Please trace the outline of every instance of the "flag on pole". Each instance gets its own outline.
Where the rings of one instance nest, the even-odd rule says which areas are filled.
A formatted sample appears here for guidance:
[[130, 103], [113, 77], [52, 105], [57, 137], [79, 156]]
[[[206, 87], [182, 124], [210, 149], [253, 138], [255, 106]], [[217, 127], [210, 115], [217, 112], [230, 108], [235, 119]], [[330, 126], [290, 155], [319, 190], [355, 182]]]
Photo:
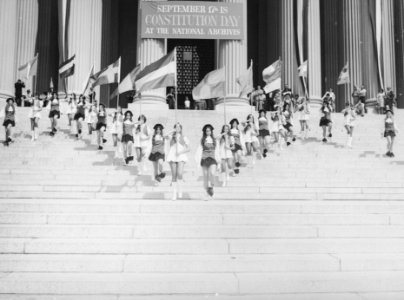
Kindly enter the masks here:
[[302, 77], [307, 77], [307, 60], [303, 62], [298, 68], [299, 76]]
[[225, 97], [225, 70], [223, 66], [221, 69], [214, 70], [207, 74], [199, 84], [193, 89], [192, 94], [194, 100], [208, 99], [221, 97]]
[[94, 87], [100, 85], [102, 85], [114, 83], [119, 83], [119, 79], [120, 69], [121, 58], [119, 58], [119, 59], [93, 76], [94, 78], [95, 76], [95, 82], [91, 85]]
[[138, 73], [140, 72], [141, 66], [139, 63], [122, 81], [119, 85], [117, 89], [111, 94], [110, 98], [112, 99], [118, 95], [128, 91], [135, 90], [135, 83]]
[[18, 72], [25, 73], [24, 79], [25, 78], [27, 81], [30, 76], [35, 76], [37, 72], [37, 66], [38, 54], [36, 54], [36, 56], [32, 59], [30, 60], [26, 63], [22, 65], [18, 68]]
[[251, 59], [250, 67], [244, 72], [236, 79], [237, 84], [239, 84], [241, 90], [240, 93], [240, 97], [243, 95], [247, 95], [253, 91], [254, 90], [253, 83], [253, 62]]
[[93, 65], [87, 77], [87, 79], [83, 87], [83, 92], [82, 94], [84, 95], [89, 87], [94, 83], [96, 78], [95, 76], [98, 76], [98, 72], [97, 74], [94, 74], [94, 67]]
[[138, 92], [146, 91], [164, 87], [172, 86], [176, 85], [177, 66], [176, 59], [176, 48], [172, 52], [164, 56], [158, 60], [147, 66], [137, 75], [135, 85]]
[[349, 68], [349, 63], [348, 61], [342, 70], [338, 79], [337, 85], [341, 85], [350, 83]]
[[75, 70], [75, 55], [73, 55], [73, 56], [61, 64], [59, 68], [59, 76], [62, 78], [66, 78], [73, 75]]
[[265, 69], [263, 71], [263, 80], [266, 82], [266, 86], [264, 88], [264, 90], [267, 94], [275, 90], [280, 89], [281, 89], [281, 81], [282, 67], [282, 63], [280, 59], [275, 62]]

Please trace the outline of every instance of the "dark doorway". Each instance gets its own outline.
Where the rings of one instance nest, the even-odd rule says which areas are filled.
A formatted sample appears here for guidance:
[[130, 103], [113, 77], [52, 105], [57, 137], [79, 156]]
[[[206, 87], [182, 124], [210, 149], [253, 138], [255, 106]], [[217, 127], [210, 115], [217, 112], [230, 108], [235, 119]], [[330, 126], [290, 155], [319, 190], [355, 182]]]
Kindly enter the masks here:
[[167, 52], [171, 51], [177, 46], [177, 74], [178, 96], [178, 108], [181, 109], [185, 108], [184, 102], [187, 95], [191, 101], [191, 107], [193, 109], [192, 90], [203, 78], [206, 74], [215, 69], [215, 40], [172, 39], [167, 39]]

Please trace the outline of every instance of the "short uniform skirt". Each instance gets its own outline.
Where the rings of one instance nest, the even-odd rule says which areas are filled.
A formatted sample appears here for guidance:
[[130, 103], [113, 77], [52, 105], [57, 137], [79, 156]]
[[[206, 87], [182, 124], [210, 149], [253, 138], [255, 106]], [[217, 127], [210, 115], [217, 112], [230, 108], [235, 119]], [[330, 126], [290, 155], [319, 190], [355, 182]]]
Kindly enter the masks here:
[[53, 111], [50, 111], [49, 116], [49, 118], [54, 118], [56, 115], [59, 120], [60, 118], [60, 111], [55, 110], [51, 110]]
[[389, 130], [390, 131], [385, 131], [384, 133], [384, 137], [389, 137], [387, 136], [393, 137], [397, 136], [396, 135], [395, 131]]
[[232, 150], [233, 153], [236, 153], [238, 151], [242, 151], [242, 149], [241, 145], [237, 144], [234, 144], [234, 146]]
[[322, 117], [320, 120], [319, 126], [321, 127], [326, 126], [328, 126], [332, 123], [331, 120], [327, 119], [326, 117]]
[[128, 134], [124, 134], [122, 137], [122, 143], [125, 143], [132, 142], [133, 144], [134, 140], [133, 136]]
[[284, 125], [283, 126], [289, 133], [291, 131], [291, 127], [292, 127], [294, 126], [290, 123], [288, 122]]
[[85, 118], [84, 114], [77, 112], [74, 116], [74, 120], [78, 121], [80, 118], [84, 120]]
[[201, 165], [202, 167], [206, 167], [208, 168], [213, 165], [217, 165], [217, 163], [215, 159], [211, 157], [209, 157], [201, 159]]
[[150, 153], [149, 158], [150, 161], [156, 162], [161, 159], [164, 161], [165, 159], [165, 154], [158, 152], [154, 152], [156, 153]]
[[106, 130], [107, 126], [105, 123], [104, 123], [97, 123], [96, 128], [96, 130], [100, 130], [103, 126]]
[[265, 138], [265, 137], [270, 135], [270, 134], [269, 130], [265, 129], [260, 129], [259, 131], [259, 135], [261, 138]]
[[9, 120], [5, 120], [3, 123], [3, 126], [6, 127], [8, 127], [10, 125], [13, 127], [15, 127], [15, 121], [11, 120], [7, 119]]

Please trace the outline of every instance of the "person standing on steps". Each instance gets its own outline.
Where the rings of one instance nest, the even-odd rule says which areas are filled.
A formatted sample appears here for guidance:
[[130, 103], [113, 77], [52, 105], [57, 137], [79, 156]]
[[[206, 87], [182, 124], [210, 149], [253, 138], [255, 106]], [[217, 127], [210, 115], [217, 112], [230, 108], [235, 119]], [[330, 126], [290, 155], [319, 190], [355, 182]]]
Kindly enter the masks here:
[[252, 160], [249, 162], [251, 165], [255, 165], [255, 153], [258, 152], [259, 154], [259, 147], [258, 132], [259, 130], [255, 122], [253, 115], [249, 114], [247, 117], [247, 121], [242, 123], [243, 129], [244, 127], [243, 132], [245, 144], [246, 152], [246, 156]]
[[112, 117], [112, 122], [111, 131], [113, 142], [113, 146], [115, 149], [115, 158], [116, 158], [120, 155], [118, 155], [121, 151], [121, 145], [123, 130], [123, 121], [124, 119], [121, 106], [120, 108], [119, 106], [116, 111], [114, 113]]
[[144, 160], [146, 157], [146, 153], [148, 149], [150, 150], [149, 143], [150, 145], [150, 130], [146, 124], [147, 120], [145, 116], [146, 115], [140, 115], [138, 118], [138, 122], [136, 123], [134, 139], [134, 145], [136, 153], [138, 165], [138, 175], [140, 175], [145, 171], [144, 168]]
[[300, 134], [302, 139], [306, 139], [308, 134], [309, 129], [308, 122], [310, 117], [310, 113], [308, 104], [307, 99], [306, 97], [301, 97], [298, 101], [297, 108], [296, 108], [298, 112], [299, 120], [301, 128]]
[[243, 147], [242, 140], [241, 142], [242, 137], [241, 133], [238, 127], [239, 125], [239, 121], [235, 118], [230, 121], [230, 134], [234, 141], [234, 142], [231, 146], [232, 154], [233, 152], [234, 170], [235, 174], [239, 174], [239, 169], [241, 165], [241, 160], [243, 153]]
[[398, 132], [398, 129], [395, 122], [393, 113], [390, 109], [386, 112], [386, 116], [384, 121], [385, 125], [384, 137], [387, 139], [387, 151], [386, 156], [389, 157], [395, 157], [394, 153], [393, 152], [393, 148], [395, 137]]
[[354, 106], [351, 106], [347, 101], [345, 109], [342, 112], [344, 116], [344, 126], [347, 131], [348, 137], [346, 145], [347, 147], [352, 148], [353, 131], [354, 131], [355, 124], [356, 118], [356, 114]]
[[22, 91], [24, 87], [25, 89], [25, 83], [19, 79], [18, 79], [14, 86], [15, 86], [15, 101], [17, 106], [21, 106], [22, 96]]
[[219, 148], [221, 161], [222, 181], [222, 186], [226, 186], [229, 179], [229, 169], [231, 172], [232, 176], [234, 176], [233, 154], [231, 149], [234, 144], [234, 139], [230, 133], [230, 127], [227, 125], [223, 125], [222, 129], [221, 134], [218, 138], [219, 144]]
[[88, 134], [92, 136], [92, 132], [96, 130], [97, 118], [97, 108], [96, 104], [89, 104], [87, 105], [88, 109], [86, 110], [85, 117], [85, 122], [87, 123], [88, 129]]
[[54, 93], [52, 98], [50, 101], [50, 108], [49, 117], [51, 124], [51, 129], [50, 136], [54, 136], [56, 134], [57, 130], [57, 120], [60, 119], [60, 101], [56, 93]]
[[67, 109], [68, 125], [70, 127], [72, 126], [72, 122], [74, 118], [76, 111], [76, 96], [74, 93], [70, 96], [69, 97]]
[[216, 153], [216, 148], [217, 144], [214, 135], [213, 131], [214, 129], [212, 125], [208, 124], [202, 128], [203, 135], [201, 140], [202, 154], [200, 164], [202, 168], [203, 174], [204, 184], [204, 188], [208, 196], [213, 197], [214, 193], [214, 184], [216, 173], [217, 166]]
[[322, 104], [321, 110], [322, 116], [320, 120], [319, 126], [322, 127], [323, 131], [323, 140], [322, 140], [325, 144], [328, 140], [327, 139], [327, 129], [328, 127], [328, 133], [329, 131], [328, 138], [330, 138], [332, 137], [332, 128], [331, 113], [331, 109], [328, 102], [327, 104], [326, 102]]
[[43, 106], [43, 102], [41, 98], [40, 99], [38, 95], [32, 98], [31, 99], [31, 105], [28, 116], [30, 120], [31, 128], [31, 141], [34, 141], [38, 139], [39, 133], [39, 121], [41, 118], [41, 113]]
[[13, 142], [12, 135], [12, 128], [15, 127], [15, 121], [16, 107], [14, 103], [14, 99], [12, 98], [8, 98], [6, 102], [6, 105], [4, 109], [4, 120], [3, 125], [5, 129], [5, 140], [4, 145], [8, 147], [10, 143]]
[[260, 144], [263, 157], [266, 158], [269, 150], [270, 144], [270, 139], [269, 122], [266, 116], [266, 111], [264, 110], [260, 110], [259, 113], [258, 123], [259, 127], [259, 137], [258, 137]]
[[103, 146], [107, 141], [104, 136], [107, 126], [107, 115], [106, 111], [105, 106], [104, 104], [99, 104], [97, 119], [97, 123], [96, 128], [97, 134], [98, 150], [103, 150]]
[[133, 151], [134, 136], [133, 135], [135, 124], [133, 121], [133, 113], [129, 110], [125, 112], [124, 116], [122, 134], [122, 139], [123, 155], [126, 166], [127, 165], [134, 159], [132, 151]]
[[389, 110], [393, 113], [394, 113], [394, 106], [397, 105], [396, 100], [395, 94], [394, 93], [391, 88], [392, 87], [388, 87], [386, 88], [385, 101], [385, 109], [386, 111]]
[[83, 124], [85, 117], [85, 104], [86, 106], [85, 96], [81, 95], [79, 98], [79, 100], [76, 107], [76, 112], [74, 118], [74, 119], [76, 122], [77, 129], [76, 138], [78, 139], [82, 138], [82, 130]]
[[361, 104], [361, 115], [363, 118], [365, 114], [367, 114], [366, 102], [367, 92], [367, 91], [364, 85], [362, 85], [360, 90], [359, 91], [358, 96], [359, 94], [359, 100]]
[[154, 179], [157, 183], [164, 179], [166, 174], [163, 170], [163, 164], [165, 160], [165, 140], [163, 132], [164, 128], [162, 124], [157, 124], [153, 127], [154, 131], [152, 138], [152, 147], [151, 152], [149, 156], [149, 160], [153, 163]]
[[183, 176], [184, 168], [185, 164], [188, 160], [187, 154], [190, 150], [190, 146], [188, 138], [184, 136], [181, 123], [176, 123], [174, 127], [174, 131], [172, 132], [166, 137], [169, 141], [169, 148], [167, 156], [167, 160], [169, 164], [171, 169], [172, 179], [171, 185], [173, 188], [173, 193], [172, 200], [176, 200], [178, 198], [182, 198], [182, 192]]

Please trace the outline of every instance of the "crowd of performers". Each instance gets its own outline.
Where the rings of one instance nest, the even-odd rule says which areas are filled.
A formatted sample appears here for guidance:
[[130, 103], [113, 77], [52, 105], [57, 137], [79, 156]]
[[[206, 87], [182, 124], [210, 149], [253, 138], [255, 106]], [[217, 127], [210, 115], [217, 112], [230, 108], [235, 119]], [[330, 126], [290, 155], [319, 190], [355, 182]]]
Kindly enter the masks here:
[[[304, 97], [295, 97], [288, 88], [274, 93], [274, 109], [268, 112], [260, 108], [256, 121], [253, 114], [249, 114], [245, 120], [232, 119], [229, 123], [222, 126], [217, 134], [211, 124], [204, 125], [196, 154], [196, 159], [202, 170], [207, 197], [213, 197], [216, 173], [220, 169], [221, 184], [225, 187], [230, 177], [239, 174], [242, 163], [254, 165], [256, 157], [265, 159], [269, 154], [269, 149], [274, 145], [281, 149], [283, 145], [290, 146], [298, 137], [292, 120], [298, 118], [300, 126], [300, 139], [306, 139], [310, 130], [309, 123], [311, 115], [309, 101]], [[121, 156], [125, 165], [130, 165], [136, 159], [139, 175], [145, 172], [144, 164], [148, 159], [153, 165], [153, 177], [156, 185], [165, 178], [164, 162], [168, 162], [171, 170], [171, 184], [173, 188], [173, 199], [182, 198], [182, 192], [184, 167], [189, 158], [190, 144], [180, 123], [176, 123], [172, 130], [165, 129], [162, 124], [155, 124], [152, 128], [148, 125], [146, 116], [141, 115], [135, 120], [132, 111], [119, 108], [111, 116], [113, 122], [109, 125], [116, 156]], [[73, 96], [68, 97], [66, 114], [69, 126], [74, 129], [76, 138], [81, 139], [85, 130], [89, 135], [96, 134], [98, 149], [102, 150], [106, 142], [107, 112], [103, 104], [97, 105], [96, 101], [87, 101], [85, 96]], [[61, 116], [61, 102], [55, 93], [46, 97], [27, 97], [26, 101], [30, 103], [28, 118], [30, 119], [32, 141], [37, 141], [39, 124], [44, 110], [48, 107], [51, 132], [51, 136], [57, 135], [57, 123]], [[323, 130], [322, 140], [325, 144], [332, 135], [332, 113], [334, 109], [335, 95], [330, 91], [324, 95], [319, 125]], [[353, 134], [358, 113], [364, 109], [360, 100], [355, 106], [348, 102], [343, 112], [345, 128], [347, 132], [347, 147], [352, 147]], [[4, 143], [7, 147], [13, 141], [12, 130], [16, 125], [16, 106], [13, 98], [9, 98], [3, 111], [6, 139]], [[384, 123], [384, 136], [387, 140], [387, 157], [394, 157], [393, 150], [394, 139], [397, 131], [392, 109], [387, 108]]]

